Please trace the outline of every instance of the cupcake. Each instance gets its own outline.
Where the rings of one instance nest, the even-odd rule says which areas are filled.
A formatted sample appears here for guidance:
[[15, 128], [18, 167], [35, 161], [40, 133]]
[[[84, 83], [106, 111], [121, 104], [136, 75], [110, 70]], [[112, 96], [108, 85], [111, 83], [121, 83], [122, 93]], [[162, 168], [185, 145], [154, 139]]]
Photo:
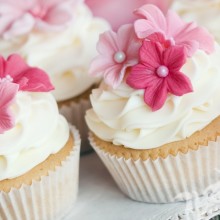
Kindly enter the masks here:
[[6, 61], [2, 56], [0, 59], [0, 131], [0, 219], [14, 220], [15, 219], [60, 219], [72, 208], [77, 196], [78, 186], [78, 178], [80, 141], [78, 133], [74, 127], [69, 125], [64, 117], [59, 114], [57, 104], [52, 94], [48, 92], [54, 89], [46, 73], [40, 69], [29, 67], [19, 55], [10, 55]]
[[80, 0], [37, 1], [23, 1], [25, 0], [12, 1], [4, 0], [0, 2], [0, 50], [2, 55], [7, 56], [12, 53], [18, 53], [24, 58], [29, 65], [40, 67], [48, 73], [55, 90], [52, 92], [58, 104], [61, 113], [67, 118], [69, 122], [76, 125], [79, 129], [82, 135], [83, 141], [87, 136], [87, 130], [84, 120], [85, 111], [89, 106], [89, 95], [91, 88], [93, 88], [99, 80], [88, 76], [88, 68], [91, 61], [97, 53], [95, 48], [100, 33], [108, 29], [110, 25], [103, 19], [95, 18], [87, 6]]
[[174, 0], [176, 1], [173, 1], [172, 9], [176, 11], [185, 21], [191, 21], [191, 20], [195, 21], [199, 24], [202, 25], [208, 29], [214, 36], [217, 41], [220, 42], [220, 29], [219, 25], [220, 15], [220, 0], [192, 0], [194, 1], [188, 0], [183, 0], [185, 1], [178, 0]]
[[180, 19], [176, 13], [169, 10], [165, 16], [155, 5], [145, 5], [134, 12], [139, 17], [133, 24], [121, 26], [117, 33], [109, 31], [102, 34], [97, 46], [99, 54], [91, 65], [90, 74], [96, 76], [102, 76], [104, 80], [100, 87], [93, 90], [90, 96], [92, 107], [86, 114], [86, 121], [90, 130], [90, 140], [91, 144], [113, 177], [119, 187], [126, 195], [135, 200], [143, 202], [158, 203], [176, 202], [186, 200], [202, 195], [206, 188], [218, 183], [220, 166], [218, 158], [220, 147], [219, 137], [220, 131], [220, 86], [220, 69], [219, 65], [220, 49], [211, 36], [204, 28], [199, 27], [194, 23], [186, 23]]

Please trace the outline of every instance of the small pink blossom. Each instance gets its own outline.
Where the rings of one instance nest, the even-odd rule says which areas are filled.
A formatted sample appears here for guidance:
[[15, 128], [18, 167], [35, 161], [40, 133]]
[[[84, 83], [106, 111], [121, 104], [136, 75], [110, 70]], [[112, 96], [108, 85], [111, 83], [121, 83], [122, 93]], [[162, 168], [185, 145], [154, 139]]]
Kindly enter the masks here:
[[39, 29], [45, 31], [49, 30], [50, 31], [59, 30], [66, 26], [71, 19], [73, 18], [72, 5], [80, 0], [27, 0], [29, 1], [23, 0], [0, 0], [0, 36], [6, 38], [10, 38], [14, 36], [25, 34], [29, 32], [34, 28]]
[[95, 16], [102, 17], [109, 21], [112, 26], [113, 30], [117, 31], [120, 26], [124, 24], [132, 23], [137, 17], [133, 14], [133, 11], [138, 8], [145, 4], [149, 4], [149, 3], [157, 5], [162, 11], [166, 12], [173, 0], [85, 0], [85, 2], [91, 9]]
[[100, 37], [97, 47], [99, 54], [93, 61], [90, 68], [90, 74], [94, 76], [103, 76], [106, 83], [114, 88], [118, 87], [121, 82], [122, 82], [127, 68], [134, 65], [138, 63], [138, 52], [141, 45], [134, 32], [133, 25], [124, 25], [119, 28], [117, 33], [110, 31], [103, 33]]
[[18, 55], [14, 54], [14, 55], [9, 56], [7, 60], [0, 56], [0, 77], [1, 81], [7, 81], [12, 82], [19, 85], [19, 90], [23, 91], [40, 92], [47, 92], [54, 89], [54, 88], [51, 83], [47, 74], [42, 70], [38, 68], [33, 67], [29, 67], [22, 58]]
[[2, 134], [6, 131], [14, 127], [15, 121], [13, 116], [9, 108], [12, 103], [14, 100], [18, 90], [18, 85], [7, 81], [8, 80], [2, 81], [0, 81], [0, 122], [0, 134]]
[[[152, 41], [153, 39], [159, 40], [162, 44], [169, 45], [180, 45], [185, 47], [188, 57], [191, 57], [197, 49], [201, 49], [208, 53], [214, 52], [214, 41], [212, 36], [203, 28], [199, 27], [193, 22], [189, 23], [184, 22], [175, 12], [169, 11], [165, 16], [160, 10], [160, 9], [153, 5], [145, 5], [136, 10], [136, 14], [144, 18], [143, 19], [139, 19], [134, 23], [136, 35], [141, 39], [145, 39], [146, 38]], [[155, 37], [157, 34], [157, 39]]]
[[164, 104], [167, 98], [168, 92], [177, 96], [181, 96], [187, 93], [192, 92], [192, 86], [190, 80], [187, 76], [180, 72], [181, 67], [185, 64], [186, 60], [186, 56], [184, 47], [178, 46], [171, 46], [166, 49], [158, 42], [144, 41], [142, 46], [140, 50], [140, 60], [138, 64], [131, 68], [131, 72], [128, 76], [126, 80], [128, 85], [135, 89], [145, 89], [144, 98], [145, 103], [151, 107], [153, 111], [160, 109]]

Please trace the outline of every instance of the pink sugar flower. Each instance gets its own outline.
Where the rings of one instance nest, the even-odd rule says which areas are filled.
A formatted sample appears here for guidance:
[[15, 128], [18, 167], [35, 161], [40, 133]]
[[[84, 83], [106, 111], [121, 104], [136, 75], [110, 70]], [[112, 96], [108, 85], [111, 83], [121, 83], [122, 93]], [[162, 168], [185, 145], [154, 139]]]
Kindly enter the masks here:
[[[208, 53], [214, 52], [214, 41], [212, 36], [204, 29], [197, 26], [194, 22], [188, 23], [184, 22], [175, 12], [169, 11], [165, 16], [160, 10], [160, 9], [153, 5], [145, 5], [136, 10], [136, 14], [144, 18], [143, 19], [139, 19], [134, 23], [136, 35], [141, 39], [145, 39], [146, 38], [152, 41], [154, 39], [158, 40], [165, 45], [180, 45], [185, 47], [188, 57], [191, 57], [197, 49], [201, 49]], [[157, 39], [155, 37], [157, 34]]]
[[20, 35], [25, 34], [29, 32], [34, 28], [39, 29], [45, 31], [49, 30], [50, 31], [59, 30], [67, 25], [68, 22], [73, 18], [73, 14], [71, 10], [72, 5], [80, 0], [27, 0], [29, 1], [23, 0], [0, 0], [0, 36], [5, 38], [9, 38]]
[[14, 100], [18, 90], [18, 85], [7, 81], [8, 80], [0, 80], [0, 121], [0, 134], [2, 134], [6, 131], [14, 127], [15, 120], [14, 119], [9, 108], [11, 104]]
[[19, 90], [23, 91], [40, 92], [47, 92], [54, 89], [54, 88], [51, 83], [47, 74], [42, 70], [38, 68], [30, 67], [26, 64], [24, 60], [18, 55], [14, 54], [14, 55], [9, 56], [7, 60], [0, 56], [0, 77], [1, 81], [7, 81], [12, 82], [19, 85]]
[[28, 66], [20, 56], [16, 55], [10, 55], [6, 61], [1, 55], [0, 58], [0, 134], [1, 134], [10, 129], [14, 126], [15, 119], [11, 113], [9, 108], [11, 104], [14, 100], [18, 90], [24, 91], [35, 92], [46, 92], [53, 89], [52, 83], [51, 85], [48, 75], [44, 71], [37, 68], [33, 68]]
[[91, 65], [89, 73], [94, 76], [99, 76], [97, 77], [103, 76], [106, 83], [114, 88], [118, 87], [121, 82], [122, 82], [127, 68], [134, 65], [138, 63], [138, 51], [141, 45], [134, 32], [133, 26], [129, 24], [130, 25], [124, 25], [120, 27], [117, 33], [110, 31], [103, 33], [100, 37], [97, 47], [99, 54], [93, 61]]
[[185, 64], [186, 60], [186, 56], [185, 52], [184, 47], [178, 46], [171, 46], [165, 50], [159, 42], [144, 41], [142, 46], [140, 50], [140, 59], [139, 64], [135, 65], [132, 69], [126, 80], [128, 85], [135, 89], [145, 89], [144, 98], [145, 103], [151, 107], [153, 111], [159, 110], [164, 104], [167, 98], [168, 92], [177, 96], [181, 96], [187, 93], [192, 92], [192, 86], [190, 81], [187, 76], [180, 72], [181, 67]]

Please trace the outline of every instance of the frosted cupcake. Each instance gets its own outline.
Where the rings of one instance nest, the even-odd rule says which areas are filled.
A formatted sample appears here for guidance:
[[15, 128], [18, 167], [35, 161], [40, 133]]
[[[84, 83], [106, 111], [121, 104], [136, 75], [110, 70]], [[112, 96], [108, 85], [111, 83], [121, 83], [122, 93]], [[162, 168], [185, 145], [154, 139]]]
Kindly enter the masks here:
[[87, 111], [86, 120], [91, 131], [90, 136], [90, 142], [106, 166], [121, 190], [132, 199], [144, 202], [161, 203], [180, 201], [192, 198], [196, 195], [202, 195], [207, 187], [218, 182], [220, 164], [218, 158], [220, 147], [219, 139], [220, 125], [220, 100], [219, 96], [220, 70], [219, 64], [220, 50], [219, 46], [214, 44], [212, 36], [204, 29], [193, 23], [185, 23], [174, 12], [170, 11], [165, 15], [156, 7], [152, 5], [145, 5], [137, 10], [136, 14], [142, 18], [135, 21], [134, 25], [127, 25], [120, 27], [117, 33], [110, 31], [101, 35], [97, 48], [100, 54], [93, 62], [91, 66], [91, 74], [97, 76], [103, 76], [104, 81], [98, 89], [94, 89], [90, 97], [93, 108]]
[[20, 54], [26, 60], [29, 65], [38, 66], [48, 73], [55, 89], [52, 93], [57, 101], [60, 108], [61, 113], [64, 114], [69, 121], [77, 126], [82, 134], [82, 139], [84, 139], [84, 132], [87, 134], [84, 118], [85, 109], [89, 107], [88, 95], [91, 89], [99, 80], [88, 76], [88, 68], [91, 61], [97, 54], [96, 49], [96, 45], [100, 33], [108, 29], [109, 25], [103, 19], [95, 18], [83, 1], [77, 0], [41, 1], [23, 1], [25, 0], [12, 1], [4, 0], [0, 2], [0, 52], [5, 56], [15, 52]]
[[215, 37], [218, 42], [220, 42], [220, 29], [219, 25], [220, 15], [220, 0], [192, 0], [194, 1], [188, 0], [183, 0], [185, 1], [179, 0], [175, 0], [173, 3], [172, 7], [183, 19], [187, 21], [191, 21], [191, 20], [195, 21], [199, 24], [202, 25], [208, 29]]
[[78, 186], [78, 178], [80, 142], [78, 133], [74, 127], [68, 125], [64, 117], [59, 114], [57, 104], [53, 96], [48, 92], [53, 89], [48, 77], [41, 69], [29, 67], [18, 55], [12, 55], [6, 60], [2, 57], [0, 57], [0, 150], [0, 218], [9, 220], [16, 219], [60, 219], [72, 208], [77, 196]]

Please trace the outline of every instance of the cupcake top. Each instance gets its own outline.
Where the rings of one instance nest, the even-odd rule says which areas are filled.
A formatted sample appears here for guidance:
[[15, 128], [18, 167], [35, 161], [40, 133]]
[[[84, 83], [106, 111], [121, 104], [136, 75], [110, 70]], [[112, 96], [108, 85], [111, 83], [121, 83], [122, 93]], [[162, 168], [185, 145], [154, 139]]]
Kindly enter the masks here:
[[192, 0], [194, 1], [188, 0], [183, 0], [185, 1], [179, 0], [175, 0], [172, 6], [173, 10], [180, 14], [180, 15], [184, 20], [189, 21], [193, 20], [197, 22], [198, 24], [202, 25], [208, 29], [214, 36], [217, 41], [220, 42], [220, 28], [219, 24], [220, 16], [220, 0]]
[[212, 36], [203, 28], [199, 27], [194, 23], [187, 23], [181, 20], [177, 14], [171, 11], [164, 15], [155, 5], [145, 5], [134, 12], [140, 17], [132, 24], [124, 25], [119, 28], [118, 32], [108, 31], [101, 35], [97, 46], [99, 54], [92, 63], [89, 73], [94, 76], [102, 76], [104, 80], [100, 88], [93, 90], [90, 98], [93, 108], [86, 113], [86, 121], [91, 131], [100, 138], [113, 144], [135, 149], [152, 149], [174, 141], [182, 140], [188, 137], [198, 130], [203, 128], [219, 115], [220, 103], [219, 96], [220, 70], [219, 66], [220, 48], [214, 41]]
[[50, 76], [52, 82], [55, 87], [53, 93], [57, 101], [61, 101], [75, 97], [90, 88], [98, 80], [88, 76], [88, 68], [92, 58], [96, 55], [96, 44], [99, 34], [110, 27], [103, 19], [95, 18], [85, 4], [80, 0], [60, 0], [50, 1], [30, 0], [32, 1], [19, 0], [15, 1], [11, 0], [0, 0], [0, 52], [5, 56], [15, 52], [21, 55], [29, 65], [37, 66], [45, 70]]
[[45, 72], [37, 68], [29, 67], [19, 55], [10, 55], [6, 61], [1, 55], [0, 58], [0, 141], [0, 180], [9, 179], [22, 175], [46, 159], [51, 154], [57, 153], [66, 143], [69, 137], [69, 128], [65, 119], [58, 112], [58, 108], [54, 97], [49, 93], [53, 88], [48, 76]]

